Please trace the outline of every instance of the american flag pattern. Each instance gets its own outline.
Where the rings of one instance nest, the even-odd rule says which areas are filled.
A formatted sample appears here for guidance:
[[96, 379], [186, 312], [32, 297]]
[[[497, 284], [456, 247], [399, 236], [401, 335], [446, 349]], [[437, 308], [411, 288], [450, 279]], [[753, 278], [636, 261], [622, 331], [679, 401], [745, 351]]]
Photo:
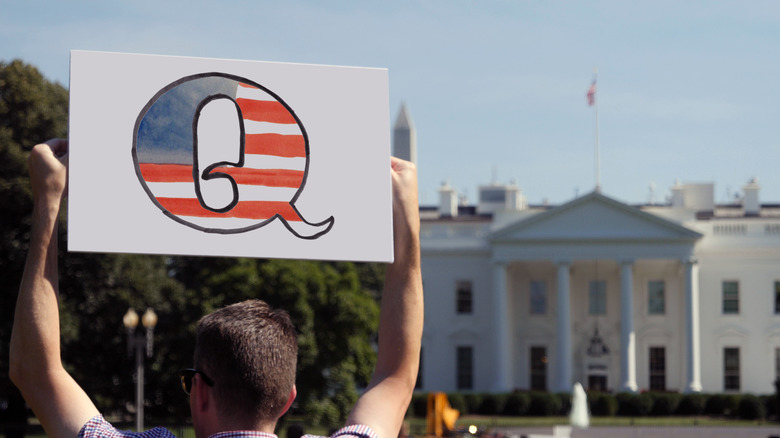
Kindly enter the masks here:
[[[150, 197], [163, 213], [180, 223], [205, 232], [222, 233], [236, 233], [258, 228], [278, 218], [295, 235], [302, 238], [316, 238], [330, 230], [333, 224], [333, 216], [319, 223], [307, 222], [293, 204], [305, 185], [309, 165], [308, 140], [302, 124], [288, 106], [270, 91], [247, 80], [219, 74], [195, 76], [176, 82], [151, 102], [139, 117], [134, 144], [134, 153], [137, 174]], [[197, 119], [200, 108], [214, 96], [231, 99], [235, 104], [239, 117], [242, 147], [239, 162], [196, 165]], [[161, 106], [175, 102], [191, 111], [165, 115], [169, 117], [193, 117], [192, 144], [184, 146], [183, 156], [190, 154], [189, 162], [165, 162], [170, 145], [154, 144], [162, 139], [148, 140], [140, 136], [153, 137], [148, 132], [164, 129], [163, 117], [153, 117], [155, 103], [158, 98]], [[234, 202], [224, 208], [214, 208], [204, 201], [199, 188], [211, 178], [229, 179], [234, 188]], [[184, 84], [204, 94], [205, 98], [192, 100], [192, 90], [181, 91], [182, 98], [177, 100], [176, 88]], [[216, 83], [221, 90], [230, 89], [229, 93], [208, 92]], [[152, 144], [141, 153], [135, 148], [148, 144]], [[140, 130], [141, 123], [148, 123], [152, 128]]]

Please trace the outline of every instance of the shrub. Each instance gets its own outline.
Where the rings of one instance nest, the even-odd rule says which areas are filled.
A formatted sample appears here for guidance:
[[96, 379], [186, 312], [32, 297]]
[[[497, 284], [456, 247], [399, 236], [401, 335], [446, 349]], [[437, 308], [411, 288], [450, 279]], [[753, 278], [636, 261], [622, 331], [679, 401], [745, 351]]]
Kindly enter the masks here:
[[727, 405], [726, 396], [722, 394], [714, 394], [707, 397], [704, 409], [704, 414], [708, 415], [719, 416], [726, 415]]
[[737, 411], [739, 419], [750, 420], [763, 419], [765, 415], [765, 409], [763, 404], [757, 396], [750, 394], [746, 394], [739, 398]]
[[530, 404], [530, 397], [528, 393], [514, 392], [509, 394], [508, 394], [504, 408], [503, 414], [509, 416], [520, 416], [524, 415], [528, 412]]
[[652, 401], [651, 397], [644, 394], [620, 393], [616, 395], [616, 397], [618, 404], [618, 408], [617, 415], [622, 416], [646, 416], [652, 406]]
[[530, 396], [531, 400], [527, 415], [536, 416], [549, 416], [554, 415], [560, 411], [560, 400], [552, 394], [544, 392], [532, 392]]
[[467, 408], [464, 396], [460, 393], [451, 393], [447, 394], [448, 400], [450, 404], [451, 408], [456, 409], [463, 415], [467, 413]]
[[780, 412], [778, 412], [778, 397], [775, 393], [771, 395], [765, 396], [763, 398], [765, 409], [766, 417], [769, 418], [774, 417], [780, 415]]
[[653, 416], [667, 416], [672, 415], [676, 411], [681, 399], [680, 395], [675, 393], [649, 393], [648, 397], [652, 402], [651, 408], [649, 414]]
[[739, 405], [741, 397], [739, 394], [724, 394], [725, 402], [725, 409], [724, 413], [729, 416], [734, 417], [738, 416], [739, 409]]
[[[774, 382], [775, 391], [774, 398], [774, 409], [771, 409], [775, 412], [774, 413], [778, 418], [780, 421], [780, 378], [777, 378]], [[767, 410], [770, 411], [770, 409]]]
[[478, 410], [478, 413], [482, 415], [489, 415], [493, 416], [501, 414], [504, 410], [505, 405], [507, 400], [507, 394], [484, 394]]
[[414, 417], [425, 418], [427, 413], [427, 406], [428, 394], [426, 393], [413, 394], [413, 396], [410, 405], [411, 413]]
[[591, 415], [598, 416], [605, 416], [610, 417], [616, 414], [618, 407], [618, 402], [613, 395], [605, 393], [594, 393], [589, 395], [588, 403]]
[[740, 396], [736, 394], [713, 394], [708, 397], [705, 405], [704, 414], [716, 416], [737, 416], [738, 411]]
[[[481, 405], [483, 396], [482, 394], [472, 393], [464, 394], [465, 406], [465, 413], [472, 414], [478, 413], [480, 405]], [[460, 412], [464, 413], [463, 411]]]
[[562, 415], [566, 416], [571, 412], [572, 404], [572, 398], [571, 394], [567, 393], [556, 393], [555, 396], [557, 399], [557, 403], [556, 401], [558, 412], [555, 414]]
[[675, 412], [676, 415], [685, 416], [699, 416], [704, 412], [706, 400], [707, 400], [706, 396], [699, 394], [687, 394], [682, 396]]

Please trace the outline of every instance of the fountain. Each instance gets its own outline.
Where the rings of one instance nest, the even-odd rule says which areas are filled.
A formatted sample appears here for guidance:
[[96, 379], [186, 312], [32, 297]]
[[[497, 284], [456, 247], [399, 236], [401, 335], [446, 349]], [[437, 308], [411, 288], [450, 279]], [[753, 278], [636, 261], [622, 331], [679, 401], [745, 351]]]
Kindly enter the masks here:
[[572, 406], [570, 414], [570, 422], [571, 426], [579, 428], [587, 428], [589, 425], [589, 415], [587, 401], [587, 396], [582, 386], [579, 382], [574, 385], [572, 392]]

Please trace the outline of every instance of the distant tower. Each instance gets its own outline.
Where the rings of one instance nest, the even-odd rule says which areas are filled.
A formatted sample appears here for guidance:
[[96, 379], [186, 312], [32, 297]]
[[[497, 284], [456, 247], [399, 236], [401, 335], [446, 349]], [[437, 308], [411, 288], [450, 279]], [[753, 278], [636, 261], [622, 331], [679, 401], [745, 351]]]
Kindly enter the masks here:
[[405, 104], [402, 104], [394, 127], [393, 136], [393, 156], [418, 164], [417, 163], [416, 132], [407, 108]]

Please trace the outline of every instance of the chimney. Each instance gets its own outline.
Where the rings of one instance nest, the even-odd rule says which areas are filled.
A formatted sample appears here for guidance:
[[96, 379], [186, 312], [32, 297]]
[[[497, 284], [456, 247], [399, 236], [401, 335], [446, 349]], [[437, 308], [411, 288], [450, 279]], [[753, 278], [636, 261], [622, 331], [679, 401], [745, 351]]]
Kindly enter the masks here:
[[743, 198], [743, 205], [745, 216], [760, 216], [760, 210], [759, 191], [760, 187], [758, 183], [758, 178], [754, 177], [743, 188], [744, 195]]
[[676, 180], [674, 185], [671, 190], [672, 192], [671, 199], [671, 203], [672, 207], [680, 208], [684, 207], [684, 187], [679, 180]]
[[458, 213], [458, 198], [456, 190], [449, 186], [448, 182], [443, 182], [439, 190], [439, 199], [440, 199], [438, 212], [442, 216], [456, 217]]

